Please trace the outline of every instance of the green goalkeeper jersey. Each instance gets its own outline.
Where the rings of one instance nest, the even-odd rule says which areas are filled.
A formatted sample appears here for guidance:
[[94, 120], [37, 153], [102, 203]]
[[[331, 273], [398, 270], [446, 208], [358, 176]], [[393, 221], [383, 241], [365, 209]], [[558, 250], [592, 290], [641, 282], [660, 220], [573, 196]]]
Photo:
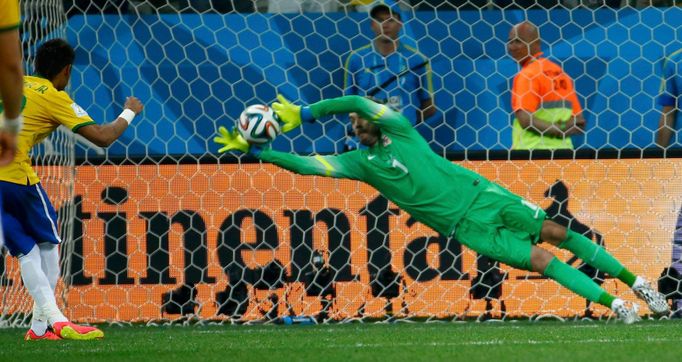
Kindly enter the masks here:
[[370, 148], [352, 151], [340, 155], [324, 156], [302, 156], [266, 149], [256, 155], [261, 159], [302, 175], [317, 175], [363, 181], [377, 189], [383, 195], [420, 222], [445, 235], [449, 235], [477, 196], [490, 182], [482, 176], [447, 160], [433, 152], [423, 137], [414, 129], [405, 117], [385, 106], [359, 96], [347, 96], [339, 98], [321, 101], [311, 105], [310, 110], [314, 119], [331, 114], [355, 112], [364, 119], [375, 123], [381, 129], [381, 136], [378, 142]]

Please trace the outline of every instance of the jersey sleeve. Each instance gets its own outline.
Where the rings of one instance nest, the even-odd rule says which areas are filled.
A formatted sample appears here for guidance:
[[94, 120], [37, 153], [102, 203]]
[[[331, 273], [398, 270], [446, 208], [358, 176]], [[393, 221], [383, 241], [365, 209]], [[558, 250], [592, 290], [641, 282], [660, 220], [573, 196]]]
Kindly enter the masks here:
[[539, 108], [540, 100], [538, 85], [540, 80], [534, 79], [535, 77], [540, 76], [536, 73], [532, 73], [522, 70], [514, 79], [512, 89], [512, 97], [511, 102], [512, 110], [515, 112], [519, 110], [525, 110], [529, 112], [534, 112]]
[[403, 116], [386, 105], [380, 104], [360, 96], [351, 95], [320, 101], [311, 105], [310, 109], [314, 118], [319, 118], [327, 115], [338, 114], [347, 114], [351, 112], [356, 112], [364, 119], [374, 123], [383, 131], [387, 131], [394, 134], [409, 133], [413, 130], [410, 121]]
[[79, 129], [84, 126], [95, 124], [94, 120], [90, 117], [86, 111], [76, 103], [64, 92], [60, 91], [55, 94], [50, 103], [50, 111], [54, 118], [61, 124], [68, 128], [75, 133]]
[[19, 7], [18, 0], [0, 0], [0, 9], [4, 10], [0, 13], [0, 32], [15, 30], [19, 28], [20, 24], [20, 12]]
[[311, 156], [304, 156], [267, 149], [262, 151], [258, 156], [259, 159], [274, 164], [283, 168], [301, 175], [315, 175], [336, 178], [352, 179], [362, 181], [364, 178], [364, 173], [361, 166], [362, 162], [361, 150], [356, 150], [339, 155], [323, 156], [319, 155]]
[[680, 95], [680, 89], [677, 89], [675, 79], [675, 77], [680, 75], [675, 74], [675, 63], [668, 58], [664, 61], [663, 65], [662, 80], [660, 94], [658, 98], [658, 104], [662, 106], [676, 106], [676, 97]]

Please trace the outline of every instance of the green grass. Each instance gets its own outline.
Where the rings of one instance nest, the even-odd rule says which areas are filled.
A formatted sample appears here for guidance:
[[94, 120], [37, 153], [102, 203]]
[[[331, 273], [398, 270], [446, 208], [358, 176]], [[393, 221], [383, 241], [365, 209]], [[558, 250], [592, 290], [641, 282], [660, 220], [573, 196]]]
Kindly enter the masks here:
[[553, 321], [531, 322], [478, 323], [474, 322], [454, 323], [337, 324], [333, 325], [297, 326], [262, 325], [258, 326], [193, 326], [185, 327], [103, 326], [106, 338], [99, 341], [86, 341], [26, 342], [22, 340], [25, 330], [13, 329], [0, 330], [0, 361], [181, 361], [192, 362], [215, 361], [395, 361], [552, 361], [682, 361], [682, 324], [679, 320], [667, 321], [646, 321], [630, 326], [609, 322], [557, 322]]

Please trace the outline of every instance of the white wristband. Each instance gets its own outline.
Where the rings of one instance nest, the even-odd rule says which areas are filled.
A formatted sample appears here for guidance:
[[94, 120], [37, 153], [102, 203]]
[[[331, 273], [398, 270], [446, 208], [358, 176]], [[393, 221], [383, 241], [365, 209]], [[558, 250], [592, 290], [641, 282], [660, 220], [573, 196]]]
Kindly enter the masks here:
[[23, 117], [24, 116], [20, 115], [16, 118], [12, 119], [7, 119], [4, 117], [0, 116], [0, 130], [8, 132], [15, 134], [19, 133], [23, 125]]
[[135, 116], [135, 114], [132, 110], [125, 108], [122, 112], [118, 117], [126, 120], [128, 124], [130, 124]]

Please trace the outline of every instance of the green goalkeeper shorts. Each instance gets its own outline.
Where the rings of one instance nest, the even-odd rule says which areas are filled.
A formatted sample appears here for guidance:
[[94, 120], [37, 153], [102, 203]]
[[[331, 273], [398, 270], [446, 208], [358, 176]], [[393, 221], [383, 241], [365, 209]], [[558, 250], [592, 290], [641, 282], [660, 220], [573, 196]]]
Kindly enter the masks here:
[[539, 207], [514, 194], [498, 185], [492, 183], [479, 194], [463, 218], [456, 227], [455, 236], [461, 243], [480, 254], [487, 256], [516, 268], [531, 270], [530, 258], [531, 254], [531, 246], [539, 241], [542, 226], [547, 214]]

